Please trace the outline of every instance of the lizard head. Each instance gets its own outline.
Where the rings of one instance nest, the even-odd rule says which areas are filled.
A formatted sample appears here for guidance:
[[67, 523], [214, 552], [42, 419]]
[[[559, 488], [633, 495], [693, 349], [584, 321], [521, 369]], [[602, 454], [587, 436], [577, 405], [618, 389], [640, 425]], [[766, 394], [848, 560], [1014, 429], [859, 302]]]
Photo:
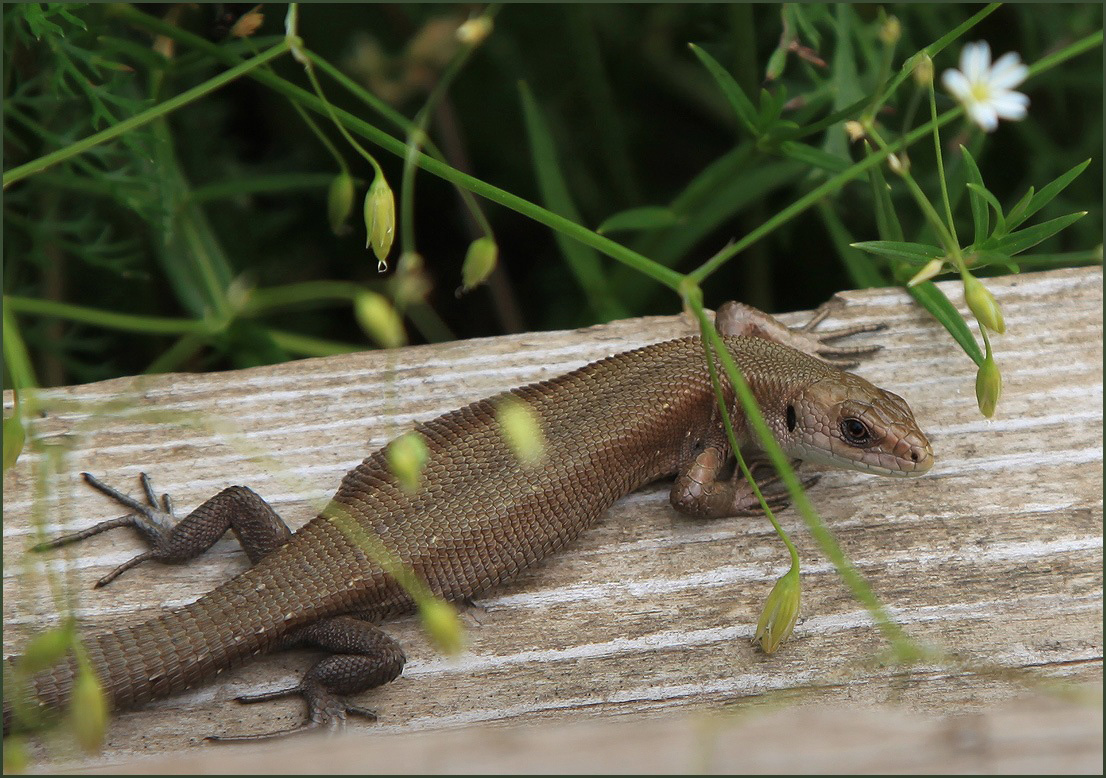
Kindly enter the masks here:
[[833, 371], [833, 374], [811, 382], [790, 398], [773, 426], [781, 445], [788, 454], [806, 461], [883, 475], [898, 476], [918, 475], [930, 470], [934, 460], [931, 444], [918, 426], [907, 403], [899, 396], [879, 388], [851, 373]]

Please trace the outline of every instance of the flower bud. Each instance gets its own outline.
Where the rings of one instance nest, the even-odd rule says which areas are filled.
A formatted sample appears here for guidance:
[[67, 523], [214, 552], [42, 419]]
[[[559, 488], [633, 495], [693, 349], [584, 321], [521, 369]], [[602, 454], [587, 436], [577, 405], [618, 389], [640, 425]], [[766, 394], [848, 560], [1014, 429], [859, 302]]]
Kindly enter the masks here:
[[499, 404], [497, 411], [497, 418], [504, 437], [518, 461], [526, 468], [541, 462], [545, 448], [545, 442], [539, 421], [533, 409], [523, 401], [513, 396]]
[[801, 594], [801, 586], [797, 569], [793, 567], [777, 581], [767, 600], [758, 623], [753, 642], [760, 643], [765, 653], [771, 654], [791, 635], [799, 613]]
[[463, 44], [474, 47], [479, 45], [491, 34], [493, 27], [492, 19], [486, 16], [480, 16], [475, 18], [467, 20], [459, 26], [455, 33], [457, 40]]
[[904, 176], [910, 171], [910, 161], [908, 156], [904, 152], [901, 156], [898, 154], [891, 154], [886, 158], [891, 171], [900, 176]]
[[934, 258], [927, 263], [907, 282], [907, 287], [912, 287], [929, 280], [941, 273], [944, 266], [944, 259], [940, 258]]
[[421, 482], [421, 474], [425, 467], [429, 454], [425, 440], [418, 433], [411, 431], [397, 438], [388, 445], [386, 449], [389, 468], [396, 477], [402, 489], [409, 494], [417, 492]]
[[927, 87], [933, 82], [934, 74], [934, 68], [932, 59], [927, 53], [924, 52], [917, 58], [912, 71], [912, 76], [916, 84], [923, 87]]
[[100, 750], [106, 729], [109, 710], [101, 684], [87, 663], [82, 663], [79, 668], [70, 699], [69, 709], [75, 738], [79, 745], [88, 753], [94, 753]]
[[405, 331], [401, 319], [387, 298], [375, 292], [365, 291], [357, 296], [355, 303], [355, 315], [362, 329], [382, 347], [387, 348], [401, 346], [406, 343]]
[[260, 11], [261, 6], [258, 5], [248, 12], [242, 15], [234, 24], [228, 33], [233, 37], [243, 38], [252, 36], [260, 27], [264, 21], [264, 16]]
[[893, 16], [889, 16], [881, 26], [878, 34], [881, 41], [887, 46], [894, 46], [900, 40], [902, 31], [901, 24], [897, 17]]
[[332, 232], [336, 235], [343, 234], [346, 221], [352, 211], [354, 194], [354, 185], [352, 177], [347, 170], [343, 170], [331, 182], [328, 192], [328, 217]]
[[964, 273], [963, 278], [965, 299], [969, 308], [980, 324], [1000, 334], [1005, 333], [1005, 326], [1000, 307], [992, 294], [985, 285], [969, 273]]
[[378, 173], [370, 187], [364, 202], [364, 217], [367, 235], [366, 249], [371, 247], [378, 260], [378, 270], [382, 272], [387, 269], [386, 258], [394, 241], [395, 223], [395, 206], [394, 195], [382, 173]]
[[434, 598], [422, 601], [419, 606], [420, 617], [424, 628], [433, 642], [439, 650], [448, 655], [456, 655], [464, 648], [464, 630], [460, 622], [456, 611], [453, 606], [441, 599]]
[[976, 384], [976, 390], [977, 404], [982, 414], [988, 418], [992, 418], [1001, 395], [1002, 387], [1002, 381], [1001, 374], [989, 348], [984, 361], [977, 371]]
[[432, 283], [425, 270], [423, 257], [418, 252], [404, 252], [397, 261], [396, 271], [391, 280], [391, 289], [393, 298], [400, 309], [404, 309], [411, 304], [424, 302], [432, 287]]
[[467, 292], [485, 281], [495, 268], [498, 254], [498, 247], [493, 238], [485, 236], [474, 240], [468, 248], [462, 268], [463, 291]]
[[854, 120], [845, 121], [844, 128], [851, 142], [855, 142], [864, 138], [867, 134], [865, 127], [861, 122]]

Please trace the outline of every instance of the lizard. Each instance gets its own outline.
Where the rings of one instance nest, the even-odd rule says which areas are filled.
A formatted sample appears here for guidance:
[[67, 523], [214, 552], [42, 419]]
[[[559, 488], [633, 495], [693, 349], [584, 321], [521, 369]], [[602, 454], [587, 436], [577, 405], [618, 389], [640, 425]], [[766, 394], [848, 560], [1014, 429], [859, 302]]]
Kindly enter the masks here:
[[[561, 376], [496, 395], [414, 427], [429, 449], [417, 492], [406, 492], [388, 466], [389, 443], [346, 474], [330, 506], [295, 534], [261, 497], [245, 486], [229, 486], [177, 521], [168, 494], [159, 502], [148, 478], [142, 474], [143, 503], [84, 473], [87, 483], [130, 509], [129, 514], [38, 545], [42, 552], [124, 525], [138, 530], [150, 547], [100, 579], [99, 587], [146, 560], [180, 564], [201, 554], [231, 528], [254, 566], [193, 602], [138, 624], [82, 637], [84, 648], [112, 709], [123, 710], [188, 689], [257, 654], [298, 645], [329, 651], [292, 688], [237, 698], [245, 703], [301, 694], [309, 710], [302, 724], [278, 732], [210, 737], [216, 740], [256, 739], [343, 725], [349, 713], [375, 719], [375, 712], [351, 703], [348, 698], [398, 678], [406, 660], [402, 648], [377, 625], [414, 609], [414, 600], [354, 536], [367, 532], [446, 601], [472, 601], [568, 544], [599, 519], [617, 499], [648, 483], [675, 474], [669, 501], [681, 513], [710, 518], [758, 514], [761, 506], [739, 471], [725, 473], [732, 458], [699, 337], [691, 335], [616, 354]], [[880, 346], [831, 346], [830, 341], [883, 327], [864, 324], [814, 335], [813, 330], [831, 310], [826, 303], [804, 327], [792, 329], [750, 306], [732, 302], [719, 307], [714, 324], [748, 383], [777, 442], [790, 458], [883, 475], [906, 476], [927, 472], [934, 462], [933, 450], [904, 399], [844, 370]], [[78, 669], [73, 655], [34, 675], [17, 701], [4, 688], [3, 733], [67, 704]], [[497, 407], [510, 398], [528, 405], [546, 442], [541, 465], [527, 468], [513, 453], [497, 420]], [[730, 385], [722, 385], [740, 447], [756, 452], [756, 438]], [[769, 507], [784, 508], [789, 496], [776, 475], [760, 480]], [[19, 659], [6, 658], [6, 676]]]

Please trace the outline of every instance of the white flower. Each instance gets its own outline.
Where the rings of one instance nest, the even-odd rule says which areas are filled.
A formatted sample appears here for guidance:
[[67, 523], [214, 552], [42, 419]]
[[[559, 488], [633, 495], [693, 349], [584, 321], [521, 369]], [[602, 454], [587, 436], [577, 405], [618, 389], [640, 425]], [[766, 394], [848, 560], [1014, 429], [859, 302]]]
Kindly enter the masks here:
[[990, 48], [988, 42], [982, 41], [966, 45], [961, 54], [959, 70], [951, 69], [945, 71], [942, 76], [943, 85], [964, 107], [970, 118], [986, 132], [995, 131], [999, 119], [1020, 120], [1026, 116], [1029, 98], [1020, 92], [1012, 91], [1027, 78], [1028, 70], [1016, 52], [1006, 53], [992, 65]]

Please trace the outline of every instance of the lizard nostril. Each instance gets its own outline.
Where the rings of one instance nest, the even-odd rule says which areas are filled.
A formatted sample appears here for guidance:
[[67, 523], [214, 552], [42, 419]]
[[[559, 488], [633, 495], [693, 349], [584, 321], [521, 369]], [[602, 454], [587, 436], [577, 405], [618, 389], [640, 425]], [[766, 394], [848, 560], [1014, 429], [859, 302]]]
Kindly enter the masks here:
[[917, 452], [911, 452], [910, 457], [913, 462], [917, 462], [919, 458]]

